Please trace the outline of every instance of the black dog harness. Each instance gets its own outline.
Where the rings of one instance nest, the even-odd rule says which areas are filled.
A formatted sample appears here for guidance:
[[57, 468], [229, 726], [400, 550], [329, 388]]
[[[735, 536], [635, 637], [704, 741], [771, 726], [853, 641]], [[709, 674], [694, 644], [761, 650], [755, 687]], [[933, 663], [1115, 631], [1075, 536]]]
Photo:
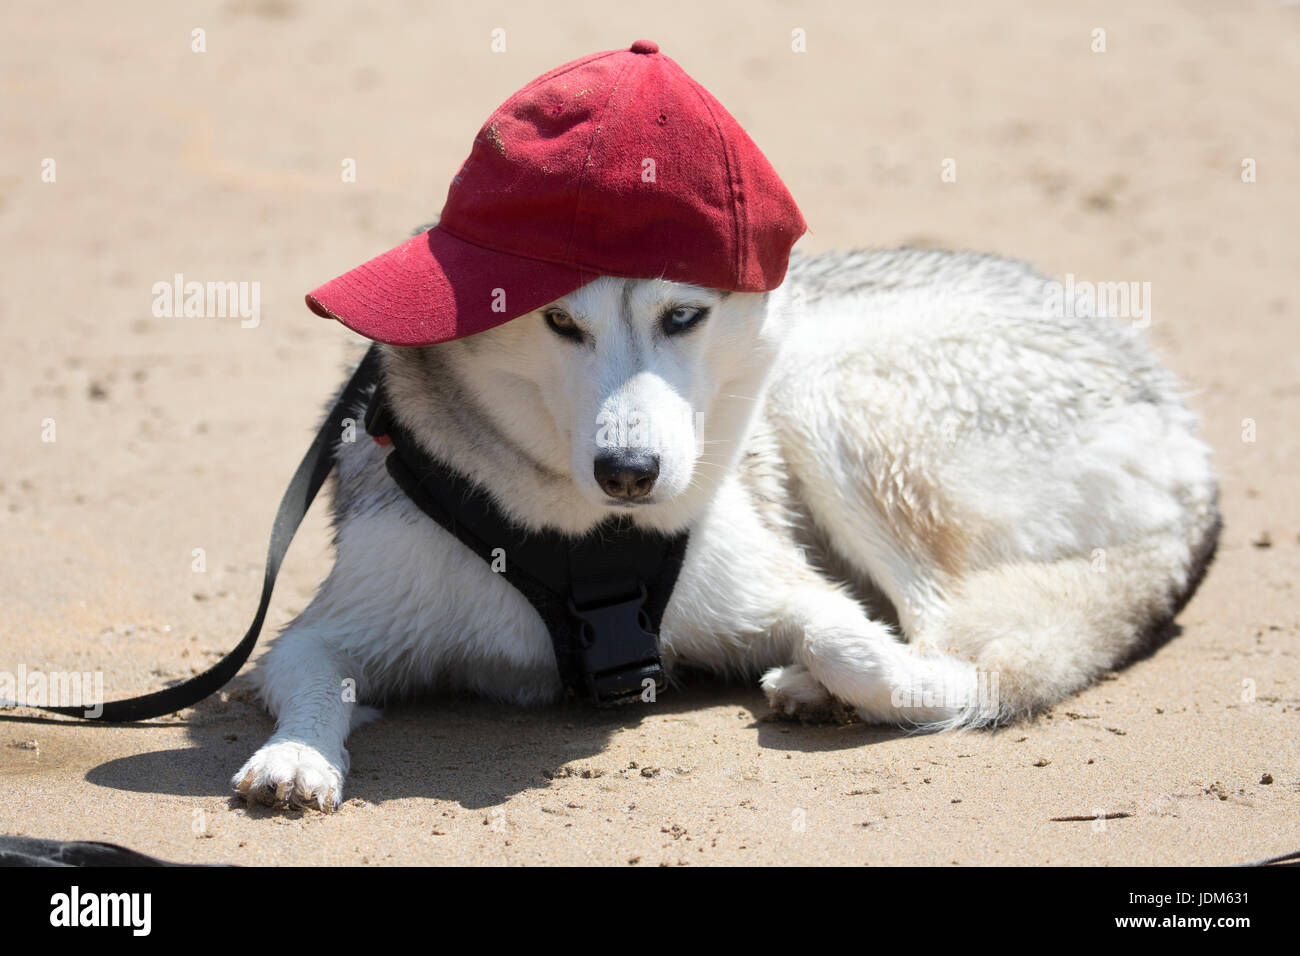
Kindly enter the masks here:
[[386, 412], [378, 347], [372, 345], [337, 399], [286, 489], [274, 520], [260, 599], [254, 620], [238, 645], [208, 670], [174, 686], [146, 695], [104, 703], [92, 714], [88, 707], [46, 706], [33, 709], [110, 723], [138, 721], [171, 713], [201, 701], [230, 682], [250, 656], [262, 628], [280, 566], [297, 529], [335, 463], [337, 443], [353, 413], [373, 390], [366, 417], [367, 430], [381, 443], [393, 445], [386, 461], [389, 474], [422, 511], [501, 573], [538, 611], [551, 636], [565, 689], [601, 705], [652, 698], [665, 686], [657, 634], [685, 554], [688, 534], [665, 536], [639, 529], [624, 519], [611, 519], [579, 538], [550, 530], [528, 531], [509, 520], [483, 489], [422, 450], [417, 441]]
[[535, 608], [550, 633], [561, 678], [567, 689], [600, 705], [619, 703], [639, 697], [650, 700], [665, 684], [656, 637], [684, 557], [688, 534], [666, 536], [640, 529], [626, 519], [612, 518], [578, 538], [550, 530], [528, 530], [507, 518], [485, 490], [424, 451], [413, 436], [391, 416], [381, 382], [371, 399], [366, 416], [366, 430], [376, 439], [393, 447], [385, 460], [390, 476], [420, 509], [506, 578]]

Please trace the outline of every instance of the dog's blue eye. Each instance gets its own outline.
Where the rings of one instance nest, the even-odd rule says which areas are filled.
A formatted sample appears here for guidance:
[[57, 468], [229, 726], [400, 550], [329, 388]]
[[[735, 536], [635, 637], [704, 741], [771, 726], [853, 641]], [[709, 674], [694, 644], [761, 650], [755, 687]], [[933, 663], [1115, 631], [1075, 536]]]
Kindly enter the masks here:
[[680, 306], [664, 312], [662, 323], [665, 334], [670, 335], [683, 333], [698, 325], [708, 314], [709, 309], [700, 307]]

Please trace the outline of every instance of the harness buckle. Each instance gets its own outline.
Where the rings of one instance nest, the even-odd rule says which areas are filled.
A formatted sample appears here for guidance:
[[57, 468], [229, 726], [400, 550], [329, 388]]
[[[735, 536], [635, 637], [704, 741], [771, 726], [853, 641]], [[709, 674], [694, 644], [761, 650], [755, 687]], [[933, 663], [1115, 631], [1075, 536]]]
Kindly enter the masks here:
[[568, 611], [578, 623], [576, 656], [581, 678], [590, 698], [599, 706], [609, 706], [638, 700], [653, 684], [655, 696], [667, 686], [657, 641], [644, 607], [648, 589], [640, 582], [638, 595], [626, 601], [578, 609], [571, 596], [568, 600]]

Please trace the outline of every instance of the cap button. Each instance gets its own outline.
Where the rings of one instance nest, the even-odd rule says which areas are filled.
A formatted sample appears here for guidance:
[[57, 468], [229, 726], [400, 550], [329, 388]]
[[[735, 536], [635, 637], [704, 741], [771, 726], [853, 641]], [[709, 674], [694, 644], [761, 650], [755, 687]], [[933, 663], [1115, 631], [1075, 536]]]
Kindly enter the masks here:
[[646, 40], [638, 40], [631, 45], [630, 51], [637, 54], [654, 54], [659, 52], [659, 47], [655, 42]]

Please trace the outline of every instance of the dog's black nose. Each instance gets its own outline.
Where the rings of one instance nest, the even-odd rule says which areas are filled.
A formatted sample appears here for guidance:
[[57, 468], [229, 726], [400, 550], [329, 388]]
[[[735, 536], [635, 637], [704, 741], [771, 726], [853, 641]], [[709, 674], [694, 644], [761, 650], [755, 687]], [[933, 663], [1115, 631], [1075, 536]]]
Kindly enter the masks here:
[[659, 474], [659, 457], [653, 454], [636, 452], [623, 452], [600, 455], [595, 459], [594, 472], [597, 483], [604, 492], [611, 497], [631, 500], [647, 496], [653, 488]]

